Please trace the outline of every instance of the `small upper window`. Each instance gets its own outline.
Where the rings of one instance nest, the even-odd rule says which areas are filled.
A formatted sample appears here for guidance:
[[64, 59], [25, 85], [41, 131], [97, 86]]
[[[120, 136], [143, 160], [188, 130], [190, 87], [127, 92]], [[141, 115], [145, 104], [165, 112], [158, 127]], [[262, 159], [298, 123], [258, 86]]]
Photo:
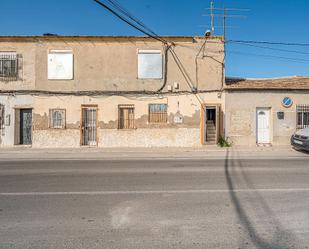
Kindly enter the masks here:
[[73, 55], [71, 50], [50, 50], [49, 54], [48, 55], [48, 79], [53, 80], [69, 80], [73, 79]]
[[162, 79], [163, 75], [163, 63], [162, 54], [160, 50], [139, 50], [138, 55], [138, 78], [141, 79]]
[[3, 80], [17, 80], [18, 78], [18, 58], [16, 53], [14, 52], [0, 52], [0, 79]]
[[49, 124], [50, 128], [59, 129], [64, 129], [65, 127], [66, 120], [65, 109], [50, 109], [49, 114], [50, 114], [49, 117], [50, 117]]

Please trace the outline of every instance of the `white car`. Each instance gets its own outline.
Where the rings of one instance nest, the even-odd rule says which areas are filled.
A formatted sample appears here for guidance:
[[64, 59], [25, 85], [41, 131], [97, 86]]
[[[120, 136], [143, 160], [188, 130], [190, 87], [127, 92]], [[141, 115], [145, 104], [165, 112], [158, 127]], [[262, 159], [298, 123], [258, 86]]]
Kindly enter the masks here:
[[309, 128], [305, 128], [305, 129], [300, 130], [294, 133], [291, 138], [291, 144], [294, 148], [309, 151]]

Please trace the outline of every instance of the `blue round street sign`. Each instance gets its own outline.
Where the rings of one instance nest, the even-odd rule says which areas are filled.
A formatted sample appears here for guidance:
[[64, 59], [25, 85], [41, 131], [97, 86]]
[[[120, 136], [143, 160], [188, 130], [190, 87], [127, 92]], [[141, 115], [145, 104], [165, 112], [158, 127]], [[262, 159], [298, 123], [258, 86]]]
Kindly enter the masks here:
[[282, 101], [283, 106], [287, 108], [292, 106], [293, 102], [291, 98], [289, 97], [284, 97], [284, 99]]

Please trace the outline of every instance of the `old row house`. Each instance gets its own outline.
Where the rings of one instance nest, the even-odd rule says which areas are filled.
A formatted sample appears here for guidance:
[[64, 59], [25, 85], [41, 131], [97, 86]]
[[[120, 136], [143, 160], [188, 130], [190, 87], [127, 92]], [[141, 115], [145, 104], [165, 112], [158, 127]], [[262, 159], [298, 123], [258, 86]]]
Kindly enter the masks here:
[[[0, 92], [1, 116], [1, 131], [0, 146], [64, 147], [95, 146], [102, 147], [137, 147], [168, 146], [197, 147], [208, 142], [213, 143], [218, 139], [220, 130], [220, 110], [224, 110], [222, 94], [224, 78], [223, 64], [224, 56], [224, 45], [221, 37], [164, 37], [171, 44], [168, 46], [151, 38], [143, 37], [103, 37], [31, 36], [29, 37], [0, 37]], [[209, 130], [206, 137], [206, 115], [212, 118], [208, 123]], [[206, 111], [201, 114], [201, 108]]]
[[43, 147], [75, 147], [86, 146], [109, 147], [198, 147], [210, 144], [216, 144], [220, 137], [227, 138], [236, 145], [280, 145], [289, 144], [290, 137], [296, 130], [309, 126], [309, 78], [301, 77], [270, 79], [251, 79], [225, 78], [224, 65], [224, 37], [163, 37], [168, 41], [168, 45], [148, 37], [134, 37], [54, 36], [2, 36], [0, 40], [0, 147], [22, 146]]

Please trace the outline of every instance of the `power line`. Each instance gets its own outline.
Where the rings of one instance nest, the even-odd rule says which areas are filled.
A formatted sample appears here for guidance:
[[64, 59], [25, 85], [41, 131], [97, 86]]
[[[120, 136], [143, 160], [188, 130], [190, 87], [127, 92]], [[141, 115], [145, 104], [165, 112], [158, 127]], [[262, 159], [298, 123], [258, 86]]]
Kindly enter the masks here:
[[226, 52], [230, 53], [242, 55], [249, 56], [255, 56], [267, 58], [272, 59], [279, 59], [293, 62], [305, 64], [309, 64], [309, 60], [296, 58], [286, 57], [270, 55], [261, 54], [251, 53], [242, 52], [238, 51], [229, 50]]
[[243, 40], [229, 40], [226, 42], [237, 42], [241, 43], [256, 44], [265, 44], [276, 45], [293, 46], [309, 46], [309, 43], [298, 43], [282, 42], [275, 42], [263, 41], [259, 41]]
[[[175, 62], [190, 88], [190, 89], [196, 93], [195, 95], [197, 98], [199, 102], [201, 102], [200, 97], [196, 95], [199, 91], [193, 86], [192, 81], [187, 71], [181, 62], [176, 53], [171, 47], [168, 42], [157, 35], [150, 29], [140, 21], [129, 14], [124, 8], [120, 6], [120, 4], [115, 2], [115, 0], [106, 0], [117, 10], [113, 9], [104, 3], [98, 0], [93, 0], [98, 4], [106, 9], [114, 15], [132, 27], [136, 29], [150, 37], [162, 42], [165, 46], [166, 44], [165, 57], [166, 61], [165, 64], [167, 67], [167, 54], [168, 50], [169, 50]], [[157, 92], [157, 93], [161, 91], [165, 87], [166, 83], [167, 75], [167, 68], [165, 68], [165, 74], [164, 81], [162, 86]], [[130, 19], [131, 21], [129, 20], [124, 17], [115, 10], [119, 11], [124, 15]], [[133, 21], [139, 25], [137, 25], [131, 22], [132, 20]], [[147, 30], [149, 31], [145, 31], [145, 29]], [[171, 44], [174, 45], [174, 43]]]
[[[129, 25], [150, 37], [159, 41], [163, 43], [164, 45], [164, 57], [165, 63], [163, 82], [161, 87], [157, 90], [157, 92], [161, 92], [164, 88], [166, 86], [167, 80], [167, 68], [168, 58], [167, 54], [170, 49], [171, 45], [164, 39], [160, 37], [154, 32], [139, 20], [135, 17], [133, 16], [115, 0], [107, 0], [116, 10], [115, 10], [114, 10], [105, 4], [98, 0], [93, 0], [103, 7], [109, 11], [117, 17]], [[120, 14], [115, 11], [118, 10], [119, 11], [128, 18], [131, 20], [127, 19]], [[131, 21], [135, 22], [136, 24], [132, 23]]]
[[276, 48], [265, 46], [256, 45], [243, 42], [234, 42], [230, 41], [230, 43], [233, 43], [238, 45], [242, 45], [254, 47], [259, 48], [271, 50], [278, 51], [294, 53], [301, 54], [308, 54], [309, 56], [309, 52], [298, 51], [296, 50], [291, 50]]
[[122, 13], [128, 17], [130, 19], [135, 22], [139, 25], [147, 30], [147, 31], [155, 36], [159, 36], [149, 28], [141, 21], [122, 6], [121, 6], [119, 2], [115, 0], [106, 0]]
[[144, 30], [131, 22], [121, 15], [111, 8], [105, 4], [98, 0], [94, 0], [94, 1], [107, 10], [120, 19], [132, 27], [143, 33], [148, 36], [165, 44], [169, 43], [165, 40]]

